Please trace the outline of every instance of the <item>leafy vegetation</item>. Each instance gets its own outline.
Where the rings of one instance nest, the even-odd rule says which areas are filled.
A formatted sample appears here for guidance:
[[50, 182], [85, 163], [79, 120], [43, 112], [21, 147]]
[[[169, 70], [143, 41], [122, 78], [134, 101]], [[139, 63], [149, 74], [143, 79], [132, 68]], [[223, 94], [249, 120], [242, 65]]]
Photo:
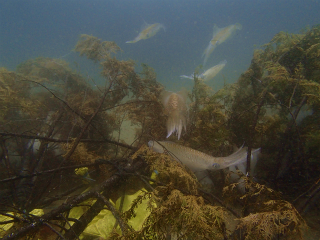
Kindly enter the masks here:
[[[186, 146], [217, 156], [225, 156], [233, 152], [234, 146], [247, 145], [249, 160], [252, 149], [261, 147], [261, 156], [254, 176], [244, 176], [238, 172], [240, 180], [232, 183], [231, 174], [224, 170], [209, 173], [215, 186], [212, 192], [204, 191], [193, 173], [178, 161], [173, 161], [169, 154], [152, 152], [145, 144], [151, 139], [160, 140], [166, 137], [166, 117], [160, 98], [163, 86], [156, 81], [156, 73], [149, 67], [142, 64], [142, 72], [136, 73], [134, 61], [119, 61], [115, 55], [121, 50], [114, 42], [102, 41], [94, 36], [82, 35], [74, 50], [101, 66], [101, 75], [105, 80], [104, 85], [98, 86], [71, 69], [66, 62], [59, 59], [38, 58], [21, 63], [15, 72], [0, 68], [0, 142], [1, 146], [0, 214], [1, 238], [6, 239], [90, 239], [98, 237], [103, 239], [303, 239], [305, 230], [319, 227], [319, 220], [310, 221], [312, 213], [318, 213], [319, 183], [320, 162], [319, 157], [320, 130], [319, 126], [320, 86], [320, 27], [316, 26], [302, 34], [279, 33], [261, 49], [255, 51], [250, 67], [243, 73], [235, 84], [228, 85], [215, 93], [200, 79], [195, 76], [193, 89], [189, 95], [189, 113], [187, 133], [182, 136], [180, 142]], [[135, 142], [131, 145], [120, 139], [122, 123], [129, 121], [136, 129]], [[245, 171], [250, 172], [250, 160]]]

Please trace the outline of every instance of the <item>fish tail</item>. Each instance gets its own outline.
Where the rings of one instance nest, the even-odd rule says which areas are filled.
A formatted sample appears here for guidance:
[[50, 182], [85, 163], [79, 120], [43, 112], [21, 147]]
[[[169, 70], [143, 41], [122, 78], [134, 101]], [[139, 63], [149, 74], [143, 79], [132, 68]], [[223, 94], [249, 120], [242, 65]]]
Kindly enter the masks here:
[[160, 24], [157, 24], [156, 29], [159, 30], [162, 28], [165, 32], [166, 31], [166, 27], [162, 24], [158, 23]]
[[242, 25], [238, 23], [235, 24], [236, 29], [241, 30], [242, 29]]
[[185, 78], [194, 80], [192, 79], [194, 79], [193, 75], [189, 76], [185, 75], [180, 75], [180, 78]]
[[126, 41], [126, 43], [135, 43], [139, 40], [134, 40], [136, 39], [130, 41]]
[[217, 65], [226, 65], [227, 64], [227, 60], [224, 60], [222, 61]]
[[[241, 164], [246, 162], [247, 158], [247, 148], [241, 147], [235, 152], [227, 157], [223, 157], [225, 166], [223, 167], [229, 167], [235, 165]], [[259, 151], [260, 151], [260, 147], [259, 149], [253, 149], [251, 153], [251, 160], [252, 160], [255, 153]]]
[[137, 37], [130, 41], [125, 42], [128, 43], [135, 43], [141, 40], [142, 38], [141, 39], [141, 35], [140, 33]]

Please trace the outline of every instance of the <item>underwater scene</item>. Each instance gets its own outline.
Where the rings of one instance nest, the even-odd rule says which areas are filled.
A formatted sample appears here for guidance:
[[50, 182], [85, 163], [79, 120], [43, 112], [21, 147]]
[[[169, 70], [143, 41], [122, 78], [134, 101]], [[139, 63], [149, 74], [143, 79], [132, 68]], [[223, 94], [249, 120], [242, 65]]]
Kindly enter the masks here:
[[34, 0], [1, 0], [0, 8], [0, 239], [79, 239], [83, 240], [108, 239], [141, 239], [288, 240], [295, 239], [320, 240], [320, 1], [314, 0], [126, 0], [63, 0], [46, 1]]

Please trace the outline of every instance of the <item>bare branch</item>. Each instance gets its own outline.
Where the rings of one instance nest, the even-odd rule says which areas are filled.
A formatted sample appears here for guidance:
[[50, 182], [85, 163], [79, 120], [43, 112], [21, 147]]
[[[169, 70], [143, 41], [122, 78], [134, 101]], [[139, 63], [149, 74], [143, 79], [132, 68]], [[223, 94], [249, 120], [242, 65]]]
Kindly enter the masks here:
[[97, 197], [100, 198], [112, 213], [115, 218], [119, 224], [120, 227], [123, 234], [126, 234], [128, 231], [129, 227], [123, 220], [120, 216], [119, 212], [117, 211], [107, 198], [102, 195], [98, 192], [96, 192]]

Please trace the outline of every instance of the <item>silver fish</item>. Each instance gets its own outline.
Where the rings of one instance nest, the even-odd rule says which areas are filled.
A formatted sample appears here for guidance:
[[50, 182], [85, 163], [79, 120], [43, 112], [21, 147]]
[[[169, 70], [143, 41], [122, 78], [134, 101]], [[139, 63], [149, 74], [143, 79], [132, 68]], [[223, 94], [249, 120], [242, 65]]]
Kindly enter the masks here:
[[[226, 157], [214, 157], [199, 151], [172, 142], [166, 141], [162, 141], [156, 142], [151, 140], [147, 144], [156, 152], [163, 153], [166, 149], [175, 159], [179, 161], [186, 166], [195, 173], [202, 171], [209, 170], [214, 170], [223, 169], [232, 166], [240, 164], [245, 162], [247, 158], [247, 152], [246, 148], [240, 147], [237, 151], [230, 155]], [[252, 154], [260, 150], [258, 149], [253, 149]]]

